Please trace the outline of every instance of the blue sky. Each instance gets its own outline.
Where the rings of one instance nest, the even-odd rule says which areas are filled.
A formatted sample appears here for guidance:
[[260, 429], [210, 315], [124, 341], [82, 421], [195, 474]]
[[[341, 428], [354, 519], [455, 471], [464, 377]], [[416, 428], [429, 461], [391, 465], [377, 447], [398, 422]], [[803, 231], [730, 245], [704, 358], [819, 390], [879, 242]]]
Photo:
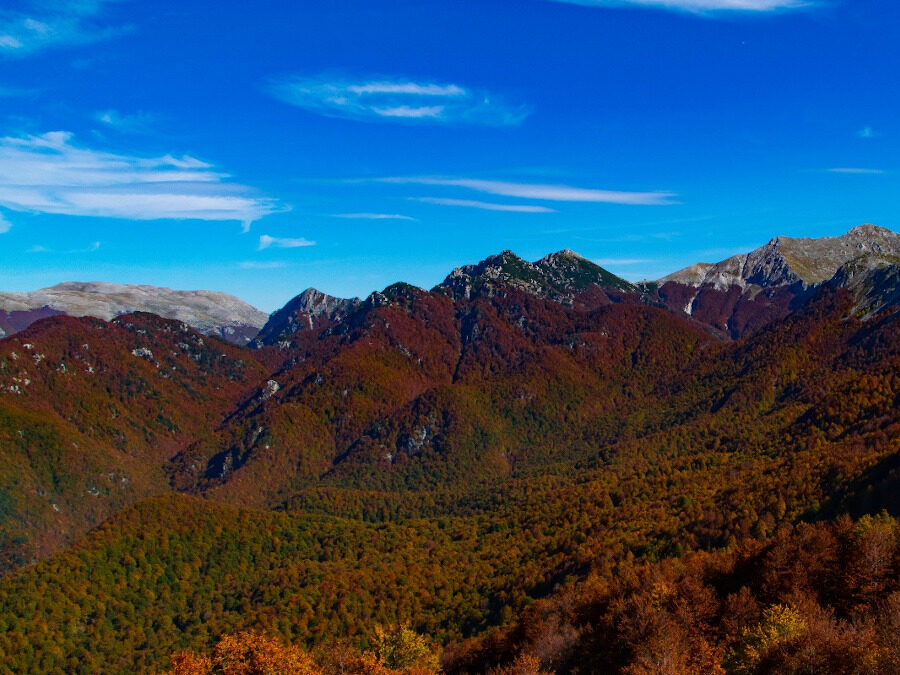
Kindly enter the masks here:
[[226, 290], [270, 311], [309, 285], [337, 295], [364, 295], [400, 279], [430, 288], [453, 267], [508, 248], [529, 259], [569, 247], [629, 279], [654, 278], [699, 260], [713, 261], [760, 245], [774, 236], [833, 236], [866, 221], [897, 229], [900, 218], [900, 4], [890, 0], [351, 0], [339, 2], [69, 0], [6, 0], [0, 10], [0, 290], [28, 290], [68, 280], [96, 280]]

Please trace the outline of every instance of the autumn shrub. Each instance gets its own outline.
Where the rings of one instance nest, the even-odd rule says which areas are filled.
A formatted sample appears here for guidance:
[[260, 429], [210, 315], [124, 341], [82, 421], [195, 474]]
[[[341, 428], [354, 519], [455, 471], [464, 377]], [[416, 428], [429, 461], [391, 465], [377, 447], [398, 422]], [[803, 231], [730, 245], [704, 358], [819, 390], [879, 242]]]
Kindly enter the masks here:
[[167, 675], [320, 675], [310, 656], [298, 648], [281, 644], [278, 640], [255, 632], [245, 632], [223, 637], [216, 646], [211, 657], [184, 652], [173, 657], [172, 668]]

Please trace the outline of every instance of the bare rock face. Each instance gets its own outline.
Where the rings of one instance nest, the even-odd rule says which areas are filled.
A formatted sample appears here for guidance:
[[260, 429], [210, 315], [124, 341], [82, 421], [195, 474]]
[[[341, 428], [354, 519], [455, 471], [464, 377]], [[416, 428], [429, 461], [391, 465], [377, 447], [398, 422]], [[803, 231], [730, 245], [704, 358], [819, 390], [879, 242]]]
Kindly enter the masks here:
[[128, 285], [97, 282], [67, 282], [52, 287], [24, 293], [0, 293], [0, 329], [9, 334], [22, 330], [35, 320], [56, 314], [75, 316], [94, 316], [105, 320], [136, 311], [149, 312], [163, 317], [181, 321], [206, 335], [216, 335], [236, 344], [247, 344], [265, 323], [267, 315], [239, 299], [226, 293], [206, 291], [184, 291], [145, 285]]
[[252, 342], [252, 346], [258, 347], [277, 344], [287, 339], [292, 335], [300, 331], [317, 330], [339, 321], [353, 311], [361, 303], [358, 298], [346, 299], [328, 295], [314, 288], [308, 288], [290, 301], [285, 306], [273, 313]]
[[732, 257], [715, 264], [699, 263], [662, 278], [657, 282], [659, 299], [673, 311], [682, 312], [735, 338], [750, 334], [776, 318], [780, 318], [803, 305], [823, 283], [829, 282], [847, 264], [862, 257], [875, 256], [900, 256], [900, 235], [885, 228], [867, 224], [853, 228], [845, 235], [818, 239], [777, 237], [764, 246], [749, 253]]

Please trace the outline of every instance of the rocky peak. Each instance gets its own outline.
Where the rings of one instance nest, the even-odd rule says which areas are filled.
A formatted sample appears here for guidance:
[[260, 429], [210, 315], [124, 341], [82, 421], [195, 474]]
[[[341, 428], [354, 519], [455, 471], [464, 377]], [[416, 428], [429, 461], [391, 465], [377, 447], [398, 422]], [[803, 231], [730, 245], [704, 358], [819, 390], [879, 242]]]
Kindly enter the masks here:
[[658, 281], [655, 286], [658, 299], [671, 310], [682, 312], [735, 338], [745, 336], [800, 307], [812, 298], [824, 283], [849, 288], [857, 298], [859, 307], [868, 311], [884, 307], [891, 303], [891, 288], [896, 286], [896, 265], [885, 262], [893, 256], [900, 256], [900, 235], [882, 227], [866, 224], [853, 228], [843, 235], [835, 237], [809, 238], [776, 237], [763, 246], [749, 253], [735, 256], [714, 264], [701, 263], [685, 268]]
[[869, 223], [865, 223], [854, 227], [848, 232], [848, 235], [864, 237], [871, 239], [888, 237], [886, 238], [896, 237], [896, 234], [887, 228]]
[[485, 292], [491, 296], [498, 284], [516, 287], [524, 290], [534, 283], [539, 275], [534, 265], [524, 260], [507, 249], [499, 253], [488, 257], [476, 264], [455, 268], [438, 287], [468, 299], [474, 292]]
[[314, 288], [307, 288], [280, 309], [273, 313], [252, 342], [252, 346], [257, 347], [275, 344], [283, 341], [299, 331], [314, 330], [344, 318], [360, 304], [359, 298], [346, 299], [329, 295]]
[[743, 288], [751, 285], [763, 288], [771, 288], [799, 283], [806, 287], [819, 284], [832, 278], [838, 269], [855, 258], [869, 253], [900, 255], [900, 235], [885, 228], [869, 224], [865, 224], [853, 228], [844, 235], [835, 237], [807, 238], [776, 237], [763, 246], [749, 253], [735, 256], [714, 264], [696, 264], [658, 280], [660, 285], [671, 282], [697, 287], [708, 285], [722, 291], [734, 285]]
[[555, 253], [551, 253], [534, 264], [552, 284], [567, 293], [577, 293], [592, 285], [627, 292], [635, 292], [638, 288], [633, 284], [609, 272], [600, 266], [568, 248]]
[[508, 287], [567, 304], [572, 304], [574, 297], [591, 286], [625, 292], [636, 292], [636, 286], [616, 276], [571, 250], [567, 249], [548, 255], [535, 262], [528, 262], [508, 250], [489, 257], [477, 264], [456, 268], [439, 287], [459, 297], [469, 298], [474, 294], [482, 293], [490, 296]]
[[571, 249], [565, 249], [549, 254], [540, 260], [537, 264], [555, 265], [561, 263], [576, 261], [586, 261], [587, 259]]
[[325, 314], [329, 314], [341, 307], [360, 302], [358, 298], [349, 299], [345, 299], [329, 295], [317, 289], [310, 287], [302, 292], [288, 303], [285, 307], [295, 313], [302, 313], [313, 317]]

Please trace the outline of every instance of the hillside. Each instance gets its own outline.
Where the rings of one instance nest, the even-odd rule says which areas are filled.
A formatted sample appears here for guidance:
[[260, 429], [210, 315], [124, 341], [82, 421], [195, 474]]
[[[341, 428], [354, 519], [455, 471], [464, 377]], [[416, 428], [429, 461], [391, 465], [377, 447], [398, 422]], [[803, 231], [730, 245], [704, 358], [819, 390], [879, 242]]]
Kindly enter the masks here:
[[249, 353], [218, 339], [200, 335], [182, 323], [147, 314], [131, 314], [107, 322], [90, 318], [56, 317], [39, 321], [15, 336], [0, 342], [0, 499], [0, 572], [40, 559], [63, 546], [122, 507], [144, 497], [169, 490], [162, 465], [183, 446], [212, 427], [263, 377], [264, 369]]
[[[509, 619], [565, 581], [632, 560], [655, 560], [774, 533], [780, 524], [821, 513], [844, 498], [848, 485], [897, 453], [896, 384], [900, 355], [895, 318], [847, 319], [854, 299], [843, 289], [823, 293], [808, 309], [744, 342], [726, 346], [658, 309], [618, 304], [585, 313], [514, 290], [474, 302], [468, 340], [454, 342], [449, 299], [421, 292], [372, 306], [345, 332], [310, 342], [290, 379], [249, 398], [220, 428], [224, 439], [201, 447], [226, 447], [227, 438], [243, 439], [250, 453], [227, 453], [234, 463], [187, 485], [215, 501], [172, 496], [139, 503], [115, 516], [70, 551], [10, 577], [0, 587], [0, 619], [9, 627], [2, 650], [16, 672], [92, 672], [92, 663], [119, 663], [109, 672], [131, 672], [142, 664], [161, 667], [169, 654], [185, 645], [202, 650], [221, 634], [257, 626], [295, 643], [314, 645], [345, 635], [364, 648], [376, 623], [407, 621], [442, 642], [478, 634]], [[402, 332], [426, 317], [433, 333], [417, 336]], [[422, 358], [420, 377], [399, 390], [397, 385]], [[282, 507], [277, 511], [236, 509], [215, 502]], [[241, 430], [264, 428], [259, 438], [244, 437]], [[46, 616], [66, 617], [66, 621], [40, 624]], [[213, 455], [205, 467], [226, 466]]]

